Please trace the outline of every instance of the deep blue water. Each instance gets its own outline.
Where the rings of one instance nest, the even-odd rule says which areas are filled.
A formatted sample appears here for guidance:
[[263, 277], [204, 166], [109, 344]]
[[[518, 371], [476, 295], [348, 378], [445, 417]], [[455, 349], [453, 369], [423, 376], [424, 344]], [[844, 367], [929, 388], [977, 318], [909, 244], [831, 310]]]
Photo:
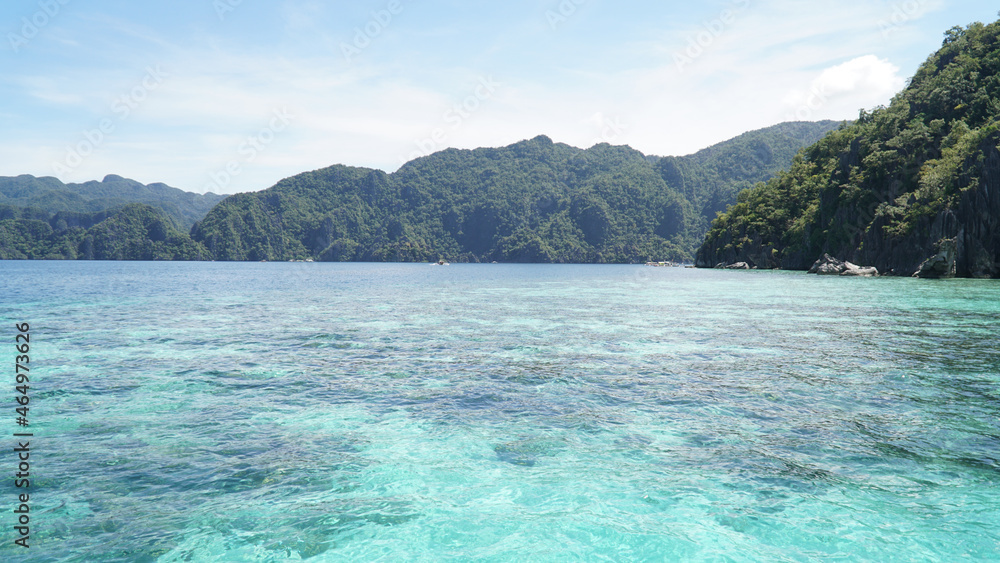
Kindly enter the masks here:
[[[31, 323], [32, 548], [14, 547], [14, 437], [0, 458], [3, 543], [0, 561], [809, 561], [929, 561], [1000, 560], [1000, 287], [997, 281], [823, 278], [788, 272], [728, 272], [630, 266], [404, 265], [267, 263], [0, 262], [0, 333], [4, 396], [13, 397], [14, 323]], [[0, 414], [7, 437], [17, 430], [13, 401]]]

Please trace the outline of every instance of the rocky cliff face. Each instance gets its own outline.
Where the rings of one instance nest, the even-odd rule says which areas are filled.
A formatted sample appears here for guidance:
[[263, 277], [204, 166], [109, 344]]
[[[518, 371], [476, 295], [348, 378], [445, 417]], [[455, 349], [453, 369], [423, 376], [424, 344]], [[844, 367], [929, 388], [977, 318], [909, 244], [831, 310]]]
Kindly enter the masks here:
[[[848, 211], [841, 208], [828, 220], [847, 233], [843, 244], [824, 247], [809, 245], [814, 225], [804, 231], [799, 245], [768, 241], [752, 232], [728, 231], [704, 244], [697, 253], [696, 266], [706, 268], [745, 262], [754, 268], [805, 270], [825, 252], [840, 259], [877, 268], [884, 275], [940, 277], [1000, 278], [1000, 143], [1000, 133], [994, 133], [981, 143], [975, 156], [966, 163], [966, 181], [972, 186], [958, 193], [957, 203], [934, 214], [920, 217], [906, 236], [892, 236], [885, 233], [892, 223], [889, 216], [876, 216], [877, 201], [892, 201], [898, 194], [891, 181], [876, 192], [876, 204]], [[855, 157], [849, 153], [842, 158], [848, 167]]]
[[1000, 134], [991, 139], [989, 146], [984, 146], [984, 160], [979, 184], [974, 189], [963, 192], [957, 213], [957, 275], [981, 278], [989, 277], [994, 278], [1000, 277], [1000, 149]]
[[846, 255], [846, 259], [876, 266], [882, 271], [895, 275], [911, 275], [919, 273], [923, 277], [959, 277], [992, 278], [1000, 277], [1000, 151], [996, 148], [1000, 140], [1000, 134], [994, 133], [980, 144], [976, 157], [967, 163], [970, 187], [958, 193], [958, 203], [933, 214], [920, 218], [907, 236], [898, 238], [885, 235], [884, 231], [888, 221], [884, 218], [877, 218], [861, 237], [859, 247]]
[[876, 268], [883, 274], [904, 276], [1000, 278], [1000, 79], [1000, 22], [949, 29], [943, 47], [922, 65], [907, 88], [893, 99], [892, 105], [861, 113], [857, 122], [833, 132], [801, 153], [790, 168], [771, 181], [741, 193], [737, 204], [715, 220], [695, 259], [699, 267], [745, 262], [756, 268], [806, 269], [825, 253], [839, 260]]

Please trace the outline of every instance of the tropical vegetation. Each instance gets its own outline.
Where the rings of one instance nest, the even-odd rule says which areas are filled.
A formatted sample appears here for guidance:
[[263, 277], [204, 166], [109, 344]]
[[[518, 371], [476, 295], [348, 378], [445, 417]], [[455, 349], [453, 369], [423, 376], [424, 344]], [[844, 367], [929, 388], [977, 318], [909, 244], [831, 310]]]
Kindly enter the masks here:
[[1000, 275], [1000, 130], [1000, 23], [949, 29], [941, 49], [929, 57], [902, 92], [888, 106], [861, 112], [858, 120], [835, 131], [801, 152], [786, 172], [739, 195], [736, 204], [713, 223], [696, 261], [701, 266], [746, 262], [754, 267], [804, 269], [824, 253], [857, 263], [874, 265], [884, 272], [911, 276], [927, 259], [949, 246], [958, 275], [989, 277]]

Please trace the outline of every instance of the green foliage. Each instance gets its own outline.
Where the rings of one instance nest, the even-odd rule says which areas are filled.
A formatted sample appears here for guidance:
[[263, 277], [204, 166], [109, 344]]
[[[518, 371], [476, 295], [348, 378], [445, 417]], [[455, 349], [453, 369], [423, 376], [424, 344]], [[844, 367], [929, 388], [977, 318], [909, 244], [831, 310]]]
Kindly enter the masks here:
[[664, 178], [669, 185], [682, 192], [692, 203], [705, 221], [701, 231], [706, 231], [709, 222], [735, 202], [738, 193], [773, 177], [790, 164], [793, 158], [802, 148], [818, 141], [826, 134], [840, 125], [836, 121], [818, 122], [796, 122], [784, 123], [765, 129], [750, 132], [687, 157], [667, 157], [660, 162], [659, 167]]
[[838, 129], [803, 151], [786, 172], [739, 195], [738, 203], [714, 221], [699, 252], [699, 264], [708, 266], [751, 248], [772, 244], [777, 250], [777, 260], [787, 267], [805, 267], [824, 252], [848, 258], [861, 250], [865, 237], [875, 233], [896, 241], [915, 234], [918, 225], [928, 224], [933, 217], [957, 204], [960, 193], [979, 182], [985, 147], [995, 135], [1000, 114], [1000, 22], [987, 25], [979, 24], [948, 30], [943, 47], [921, 66], [907, 88], [894, 98], [890, 106], [862, 112], [856, 122]]
[[144, 204], [129, 204], [117, 209], [94, 214], [66, 213], [51, 214], [39, 209], [25, 209], [0, 205], [0, 259], [80, 259], [103, 260], [204, 260], [210, 257], [205, 248], [177, 229], [173, 221], [158, 210]]
[[262, 192], [233, 196], [221, 203], [192, 229], [192, 236], [220, 260], [284, 260], [309, 258], [332, 261], [463, 261], [624, 263], [654, 260], [690, 260], [710, 220], [705, 216], [731, 203], [740, 187], [768, 177], [787, 164], [797, 150], [835, 125], [827, 122], [785, 124], [746, 135], [688, 157], [651, 158], [627, 147], [600, 144], [584, 151], [540, 137], [506, 147], [469, 150], [449, 149], [408, 163], [393, 174], [339, 165], [289, 178]]
[[[507, 147], [463, 151], [451, 149], [408, 163], [393, 175], [374, 170], [336, 166], [287, 178], [269, 190], [229, 197], [190, 194], [159, 184], [146, 185], [110, 175], [101, 182], [66, 185], [54, 178], [0, 178], [0, 258], [29, 259], [182, 260], [214, 258], [221, 260], [287, 260], [311, 258], [326, 261], [471, 261], [607, 263], [690, 260], [713, 215], [732, 203], [741, 188], [766, 179], [788, 164], [799, 148], [818, 138], [836, 124], [827, 122], [785, 124], [752, 132], [686, 157], [648, 157], [630, 148], [603, 144], [584, 151], [540, 137]], [[191, 227], [191, 238], [177, 231]]]
[[82, 184], [65, 184], [53, 177], [38, 178], [28, 175], [15, 177], [0, 177], [0, 205], [8, 205], [26, 208], [36, 208], [51, 213], [67, 212], [94, 213], [132, 203], [144, 203], [162, 211], [186, 231], [197, 221], [203, 218], [213, 206], [226, 197], [211, 193], [202, 195], [187, 192], [158, 183], [145, 185], [113, 175], [106, 176], [102, 182], [93, 181]]

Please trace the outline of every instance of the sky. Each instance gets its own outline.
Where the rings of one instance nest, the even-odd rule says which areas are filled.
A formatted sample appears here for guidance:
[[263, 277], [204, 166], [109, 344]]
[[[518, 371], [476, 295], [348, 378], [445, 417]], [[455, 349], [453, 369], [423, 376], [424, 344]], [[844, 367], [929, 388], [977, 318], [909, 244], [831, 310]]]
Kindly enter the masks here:
[[340, 163], [395, 171], [405, 162], [443, 149], [503, 146], [541, 135], [582, 149], [604, 142], [632, 147], [650, 155], [685, 155], [749, 131], [792, 120], [855, 119], [860, 109], [889, 103], [953, 26], [998, 19], [996, 2], [975, 0], [735, 0], [692, 2], [629, 0], [353, 0], [173, 0], [167, 3], [126, 0], [5, 0], [0, 9], [0, 176], [54, 176], [66, 182], [83, 182], [114, 174], [147, 183], [160, 182], [192, 192], [236, 193], [266, 189], [283, 178]]

